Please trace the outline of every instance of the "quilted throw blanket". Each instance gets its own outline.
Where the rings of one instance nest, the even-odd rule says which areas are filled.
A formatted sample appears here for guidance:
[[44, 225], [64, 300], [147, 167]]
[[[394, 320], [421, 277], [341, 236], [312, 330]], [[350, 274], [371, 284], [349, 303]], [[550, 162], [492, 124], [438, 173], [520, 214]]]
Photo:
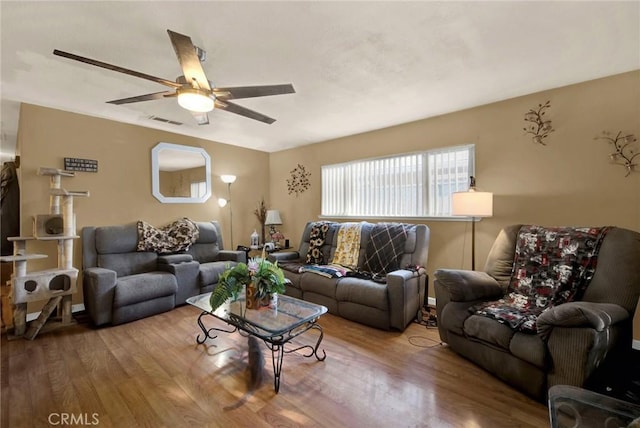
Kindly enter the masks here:
[[375, 278], [383, 277], [389, 272], [399, 269], [400, 260], [403, 254], [406, 241], [409, 231], [415, 230], [415, 226], [401, 223], [376, 223], [372, 229], [371, 236], [366, 248], [364, 265], [364, 269], [373, 274]]
[[183, 218], [167, 225], [161, 228], [157, 228], [147, 222], [141, 221], [137, 221], [138, 238], [137, 251], [151, 251], [163, 254], [173, 253], [186, 250], [197, 240], [199, 233], [197, 226], [193, 221], [187, 218]]
[[508, 293], [503, 299], [474, 306], [470, 309], [472, 313], [492, 318], [518, 331], [533, 334], [537, 333], [537, 316], [554, 306], [579, 299], [588, 285], [595, 271], [599, 248], [609, 228], [575, 228], [571, 227], [557, 228], [546, 228], [538, 226], [522, 226], [517, 237], [515, 258]]
[[362, 223], [343, 223], [338, 230], [337, 245], [332, 262], [332, 264], [353, 268], [357, 267], [360, 251], [361, 231], [362, 227]]

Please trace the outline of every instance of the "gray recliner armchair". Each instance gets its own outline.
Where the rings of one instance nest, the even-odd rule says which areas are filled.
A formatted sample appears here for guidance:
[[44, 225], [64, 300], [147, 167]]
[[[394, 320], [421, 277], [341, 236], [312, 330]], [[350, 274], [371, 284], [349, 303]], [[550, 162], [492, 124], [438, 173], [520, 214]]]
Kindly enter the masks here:
[[514, 258], [520, 225], [513, 225], [502, 230], [492, 247], [483, 271], [441, 269], [436, 271], [434, 284], [437, 303], [438, 328], [441, 339], [455, 351], [514, 387], [539, 400], [545, 400], [549, 387], [562, 384], [583, 387], [606, 360], [630, 351], [632, 344], [632, 325], [640, 291], [640, 233], [620, 228], [611, 228], [602, 241], [593, 275], [581, 298], [551, 307], [537, 316], [537, 335], [515, 330], [503, 322], [479, 314], [472, 309], [483, 302], [494, 301], [505, 297], [513, 274]]

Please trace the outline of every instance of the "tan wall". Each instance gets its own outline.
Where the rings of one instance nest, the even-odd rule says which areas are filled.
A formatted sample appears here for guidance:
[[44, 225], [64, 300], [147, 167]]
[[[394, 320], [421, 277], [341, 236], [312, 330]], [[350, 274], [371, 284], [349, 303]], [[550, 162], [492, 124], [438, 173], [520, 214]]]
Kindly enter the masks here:
[[[593, 139], [603, 131], [626, 131], [640, 135], [640, 71], [543, 92], [425, 120], [285, 151], [269, 154], [146, 128], [30, 105], [22, 105], [18, 139], [21, 158], [22, 234], [31, 235], [31, 215], [48, 213], [48, 179], [35, 175], [39, 166], [62, 167], [64, 157], [98, 159], [99, 173], [78, 173], [76, 177], [63, 179], [63, 186], [75, 190], [90, 190], [91, 198], [76, 200], [77, 226], [119, 224], [142, 219], [159, 226], [184, 215], [197, 220], [221, 220], [228, 248], [229, 233], [228, 210], [218, 208], [217, 197], [227, 197], [227, 188], [219, 179], [219, 174], [230, 173], [239, 176], [233, 186], [234, 244], [248, 244], [251, 232], [258, 226], [253, 211], [263, 195], [271, 209], [279, 209], [284, 223], [279, 229], [297, 246], [304, 223], [318, 218], [320, 211], [320, 165], [364, 158], [469, 143], [476, 144], [476, 171], [479, 189], [494, 192], [494, 216], [477, 224], [477, 265], [482, 266], [493, 240], [503, 226], [515, 223], [534, 223], [544, 225], [614, 225], [640, 231], [640, 171], [625, 178], [623, 167], [609, 164], [608, 155], [612, 149], [605, 143]], [[212, 156], [213, 196], [206, 204], [161, 204], [151, 194], [150, 152], [153, 146], [161, 141], [203, 147]], [[427, 266], [431, 279], [436, 268], [470, 268], [470, 225], [466, 222], [426, 220], [431, 231], [430, 252]], [[547, 146], [536, 145], [522, 132], [524, 112], [547, 100], [551, 100], [550, 118], [556, 131], [550, 135]], [[287, 193], [286, 179], [298, 164], [304, 165], [311, 174], [311, 189], [296, 197]], [[33, 248], [51, 255], [47, 263], [55, 262], [55, 245], [36, 243]], [[640, 317], [636, 315], [634, 337], [640, 341]], [[77, 242], [74, 266], [81, 266], [80, 247]], [[44, 263], [33, 263], [34, 269], [52, 266]], [[82, 302], [81, 293], [74, 297], [74, 303]]]
[[[253, 211], [261, 196], [269, 197], [267, 162], [269, 154], [200, 139], [32, 105], [21, 105], [18, 139], [18, 150], [21, 157], [20, 177], [22, 212], [22, 235], [32, 236], [31, 215], [49, 213], [49, 178], [36, 175], [39, 167], [63, 168], [63, 157], [94, 159], [98, 161], [98, 173], [78, 172], [74, 178], [62, 178], [62, 187], [71, 190], [89, 190], [90, 198], [75, 198], [74, 205], [78, 234], [83, 226], [116, 225], [143, 220], [159, 227], [183, 216], [198, 221], [218, 220], [222, 223], [225, 246], [229, 249], [229, 210], [218, 206], [217, 197], [227, 197], [227, 186], [218, 179], [221, 174], [233, 174], [238, 177], [232, 188], [234, 231], [234, 244], [247, 243], [251, 233], [257, 225]], [[159, 141], [205, 148], [212, 160], [212, 197], [204, 204], [162, 204], [152, 196], [151, 167], [151, 150]], [[49, 254], [48, 260], [29, 262], [29, 270], [45, 269], [56, 266], [56, 245], [52, 243], [33, 242], [29, 244], [29, 251]], [[74, 246], [74, 266], [81, 268], [81, 247], [78, 239]], [[82, 303], [82, 292], [74, 296], [73, 303]]]
[[[476, 144], [476, 173], [479, 189], [494, 192], [494, 217], [478, 222], [476, 230], [476, 266], [483, 266], [491, 244], [503, 226], [518, 223], [530, 223], [544, 225], [614, 225], [640, 231], [640, 169], [626, 178], [624, 167], [610, 164], [608, 158], [611, 148], [606, 143], [593, 139], [604, 131], [625, 131], [640, 136], [640, 72], [636, 71], [603, 79], [556, 89], [407, 124], [271, 154], [270, 161], [272, 206], [280, 210], [284, 224], [280, 228], [295, 246], [306, 221], [317, 219], [321, 210], [320, 166], [363, 158], [471, 143]], [[439, 268], [470, 268], [470, 225], [466, 222], [426, 220], [431, 232], [430, 250], [427, 267], [432, 281], [434, 271]], [[552, 101], [547, 117], [552, 120], [555, 131], [548, 138], [547, 146], [535, 144], [524, 133], [524, 113], [547, 100]], [[288, 195], [286, 183], [289, 173], [300, 162], [311, 174], [311, 188], [300, 196]], [[640, 340], [640, 316], [635, 317], [634, 337]]]

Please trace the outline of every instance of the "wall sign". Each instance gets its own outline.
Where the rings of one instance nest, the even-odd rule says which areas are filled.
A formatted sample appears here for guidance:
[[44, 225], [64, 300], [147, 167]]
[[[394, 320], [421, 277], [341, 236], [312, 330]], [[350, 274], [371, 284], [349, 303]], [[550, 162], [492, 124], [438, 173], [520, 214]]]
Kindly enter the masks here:
[[97, 160], [74, 158], [68, 158], [64, 157], [64, 169], [68, 171], [98, 172], [98, 162]]

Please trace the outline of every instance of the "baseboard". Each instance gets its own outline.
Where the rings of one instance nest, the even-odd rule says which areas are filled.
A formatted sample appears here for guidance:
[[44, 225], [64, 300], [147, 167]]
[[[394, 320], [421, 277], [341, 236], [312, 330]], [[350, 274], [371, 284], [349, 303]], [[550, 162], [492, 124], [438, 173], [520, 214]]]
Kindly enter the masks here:
[[[26, 317], [26, 321], [29, 322], [33, 320], [37, 319], [41, 312], [39, 310], [38, 312], [28, 313]], [[84, 304], [75, 304], [77, 305], [72, 305], [72, 313], [84, 311], [85, 309]]]

